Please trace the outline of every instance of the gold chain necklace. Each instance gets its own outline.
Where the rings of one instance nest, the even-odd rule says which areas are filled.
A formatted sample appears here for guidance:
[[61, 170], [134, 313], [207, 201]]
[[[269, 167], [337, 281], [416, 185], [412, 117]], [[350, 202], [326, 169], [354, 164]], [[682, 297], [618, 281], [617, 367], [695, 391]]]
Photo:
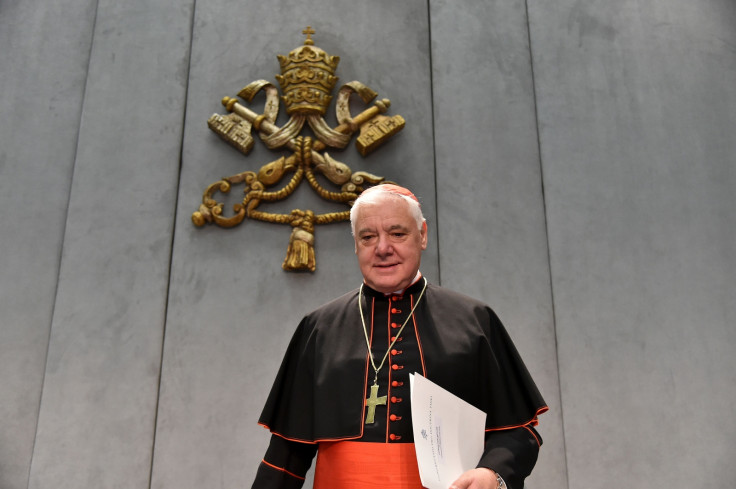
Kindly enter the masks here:
[[410, 313], [406, 319], [390, 344], [379, 366], [376, 366], [368, 335], [362, 307], [363, 289], [362, 283], [359, 292], [359, 306], [360, 316], [370, 360], [375, 373], [374, 382], [371, 388], [370, 396], [366, 398], [365, 404], [368, 408], [365, 424], [374, 424], [375, 410], [377, 405], [387, 405], [387, 396], [377, 397], [379, 387], [377, 382], [379, 371], [383, 366], [391, 350], [398, 339], [407, 323], [413, 316], [414, 312], [421, 300], [427, 287], [427, 281], [424, 277], [424, 285], [418, 298]]

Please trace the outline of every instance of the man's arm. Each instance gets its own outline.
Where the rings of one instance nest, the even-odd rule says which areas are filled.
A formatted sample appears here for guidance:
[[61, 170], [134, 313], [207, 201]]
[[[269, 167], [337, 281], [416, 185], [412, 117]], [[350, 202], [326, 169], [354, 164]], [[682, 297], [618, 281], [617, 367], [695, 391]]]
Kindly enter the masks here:
[[491, 431], [486, 433], [484, 453], [476, 469], [472, 469], [464, 473], [452, 484], [451, 489], [505, 489], [499, 483], [496, 474], [500, 476], [508, 489], [524, 489], [524, 480], [531, 472], [536, 462], [542, 439], [533, 427], [529, 425], [509, 430]]
[[303, 443], [287, 440], [276, 435], [272, 435], [268, 449], [258, 469], [252, 489], [301, 489], [307, 472], [317, 451], [318, 445]]
[[498, 473], [503, 479], [509, 489], [523, 489], [525, 478], [530, 475], [536, 463], [542, 442], [541, 437], [530, 424], [516, 429], [493, 431], [487, 432], [485, 439], [485, 450], [477, 466], [490, 469]]

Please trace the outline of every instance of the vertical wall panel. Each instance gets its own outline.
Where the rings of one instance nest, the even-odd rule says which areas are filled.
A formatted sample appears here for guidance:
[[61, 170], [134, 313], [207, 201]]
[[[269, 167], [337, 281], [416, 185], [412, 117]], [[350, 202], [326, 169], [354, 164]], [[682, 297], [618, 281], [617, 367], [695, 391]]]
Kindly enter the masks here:
[[101, 2], [98, 9], [64, 241], [56, 305], [54, 312], [37, 435], [29, 488], [148, 488], [149, 481], [175, 201], [177, 185], [191, 24], [191, 4], [139, 2]]
[[4, 489], [26, 489], [38, 414], [50, 325], [55, 297], [60, 253], [76, 145], [96, 2], [85, 0], [67, 0], [51, 4], [39, 1], [0, 3], [0, 171], [0, 393], [0, 486]]
[[[196, 228], [190, 222], [205, 186], [226, 175], [255, 169], [285, 153], [267, 151], [258, 139], [252, 154], [244, 158], [205, 127], [212, 112], [225, 112], [218, 101], [259, 77], [274, 81], [277, 53], [285, 54], [303, 42], [302, 28], [313, 25], [315, 44], [340, 57], [339, 83], [360, 80], [394, 102], [389, 113], [404, 115], [408, 128], [365, 159], [351, 147], [329, 154], [352, 167], [412, 186], [422, 201], [430, 223], [430, 245], [421, 268], [432, 281], [486, 300], [504, 319], [553, 411], [540, 419], [545, 445], [530, 487], [606, 488], [622, 476], [658, 489], [693, 480], [703, 487], [732, 487], [736, 481], [736, 423], [728, 415], [735, 398], [736, 297], [733, 115], [736, 111], [735, 4], [727, 0], [529, 3], [532, 60], [530, 64], [524, 2], [373, 1], [360, 3], [216, 1], [185, 4], [75, 0], [44, 4], [33, 2], [0, 2], [0, 250], [0, 390], [0, 485], [3, 489], [248, 486], [265, 448], [268, 434], [255, 423], [291, 333], [303, 314], [360, 282], [347, 223], [317, 227], [317, 270], [314, 274], [285, 274], [281, 269], [291, 228], [249, 221], [234, 229]], [[263, 210], [342, 210], [321, 200], [304, 185], [288, 201]], [[554, 326], [559, 347], [561, 399], [557, 392]], [[191, 19], [195, 18], [190, 84], [187, 88]], [[184, 141], [180, 188], [178, 182], [182, 133]], [[243, 198], [235, 187], [227, 205]], [[550, 264], [547, 259], [545, 223], [549, 231]]]
[[[245, 85], [260, 78], [274, 82], [280, 67], [275, 57], [303, 45], [305, 26], [313, 26], [315, 45], [342, 58], [337, 69], [338, 86], [357, 79], [393, 102], [388, 114], [404, 115], [408, 126], [388, 143], [363, 159], [352, 143], [344, 150], [327, 152], [356, 171], [366, 171], [415, 187], [434, 221], [430, 88], [426, 1], [342, 3], [330, 1], [235, 2], [222, 0], [197, 3], [182, 175], [179, 201], [153, 477], [154, 488], [249, 487], [267, 445], [268, 433], [256, 423], [289, 340], [302, 316], [326, 301], [358, 287], [361, 281], [348, 222], [315, 226], [317, 271], [313, 273], [285, 273], [281, 268], [291, 231], [290, 226], [247, 220], [236, 228], [194, 227], [189, 216], [198, 209], [205, 187], [222, 177], [248, 170], [257, 171], [264, 164], [291, 153], [287, 150], [269, 151], [255, 134], [255, 149], [246, 157], [227, 145], [207, 128], [206, 121], [213, 112], [225, 113], [220, 101], [223, 96], [234, 96]], [[279, 204], [261, 204], [260, 211], [287, 212], [294, 208], [311, 209], [318, 213], [348, 208], [321, 200], [304, 181], [295, 194]], [[423, 270], [434, 281], [437, 276], [437, 248], [426, 255]], [[234, 186], [231, 197], [218, 194], [217, 199], [227, 202], [225, 213], [232, 215], [231, 204], [242, 199], [242, 186]], [[260, 95], [248, 106], [261, 113], [263, 99]], [[357, 97], [353, 97], [354, 114], [366, 107]], [[334, 128], [334, 101], [328, 110], [328, 121]], [[286, 123], [283, 106], [279, 124]]]
[[539, 429], [544, 441], [537, 466], [528, 481], [531, 487], [566, 487], [564, 446], [547, 249], [535, 113], [535, 105], [525, 5], [524, 1], [487, 3], [467, 2], [431, 2], [432, 44], [438, 219], [442, 284], [486, 301], [494, 308], [508, 329], [550, 407], [550, 412], [540, 417]]
[[564, 2], [550, 3], [530, 0], [531, 33], [537, 87], [543, 168], [548, 218], [570, 485], [572, 489], [610, 488], [624, 479], [653, 488], [676, 487], [689, 480], [701, 487], [733, 487], [736, 483], [736, 423], [730, 413], [736, 401], [736, 357], [732, 353], [736, 344], [736, 194], [734, 118], [736, 111], [736, 4], [727, 0], [686, 1]]

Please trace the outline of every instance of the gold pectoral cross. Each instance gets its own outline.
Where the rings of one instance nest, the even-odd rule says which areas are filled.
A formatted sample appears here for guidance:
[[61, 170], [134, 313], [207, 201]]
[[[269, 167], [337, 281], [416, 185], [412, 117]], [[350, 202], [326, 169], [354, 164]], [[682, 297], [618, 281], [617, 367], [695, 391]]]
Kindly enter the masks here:
[[376, 383], [371, 386], [370, 396], [366, 400], [365, 404], [368, 408], [365, 424], [373, 424], [374, 422], [376, 406], [381, 405], [387, 405], [387, 396], [385, 395], [378, 398], [378, 391], [379, 387]]

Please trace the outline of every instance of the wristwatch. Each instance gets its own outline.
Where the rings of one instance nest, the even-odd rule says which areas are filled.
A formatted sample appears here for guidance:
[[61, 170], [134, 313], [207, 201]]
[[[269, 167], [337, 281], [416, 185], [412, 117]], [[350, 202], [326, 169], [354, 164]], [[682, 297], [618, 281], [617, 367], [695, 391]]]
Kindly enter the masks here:
[[497, 489], [507, 489], [507, 487], [504, 480], [503, 479], [498, 473], [494, 471], [495, 475], [496, 473]]

